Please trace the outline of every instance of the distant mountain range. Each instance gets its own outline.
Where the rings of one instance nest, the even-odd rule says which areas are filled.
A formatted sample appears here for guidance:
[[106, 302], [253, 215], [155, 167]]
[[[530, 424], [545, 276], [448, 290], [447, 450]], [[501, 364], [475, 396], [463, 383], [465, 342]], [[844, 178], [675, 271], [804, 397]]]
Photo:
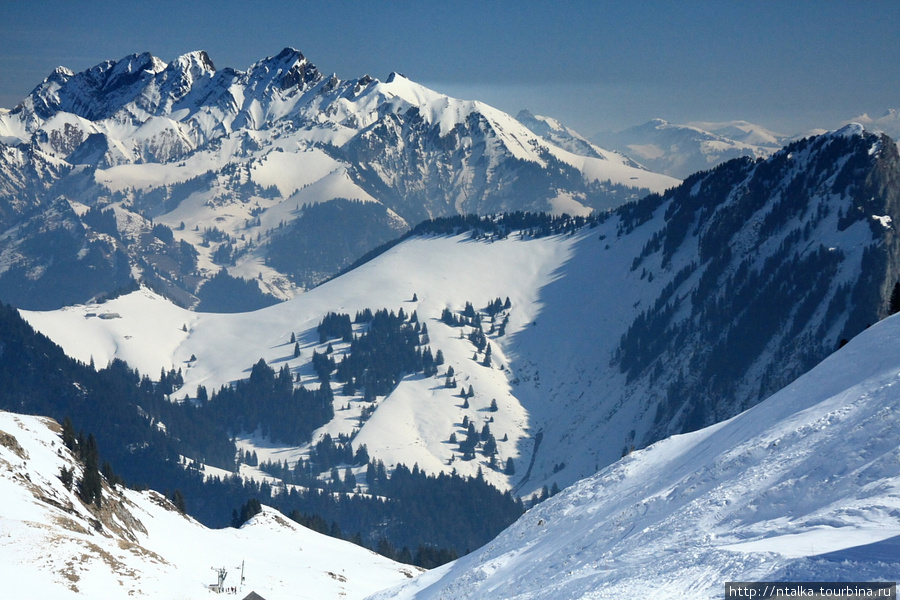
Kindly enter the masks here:
[[745, 157], [756, 158], [769, 156], [789, 141], [787, 137], [746, 122], [673, 124], [661, 119], [654, 119], [642, 125], [631, 127], [619, 132], [599, 133], [591, 138], [595, 143], [617, 151], [632, 158], [649, 169], [684, 179], [692, 173], [710, 169], [721, 163], [734, 158]]
[[896, 141], [900, 141], [900, 112], [896, 109], [888, 109], [881, 117], [873, 118], [864, 113], [847, 121], [846, 123], [860, 123], [869, 131], [885, 133]]
[[[103, 63], [77, 74], [60, 66], [14, 108], [0, 114], [0, 298], [24, 307], [49, 308], [86, 300], [130, 285], [139, 279], [187, 307], [228, 297], [213, 310], [241, 310], [286, 298], [329, 277], [367, 251], [428, 218], [457, 214], [526, 210], [582, 214], [619, 205], [677, 184], [677, 179], [653, 173], [614, 153], [577, 154], [546, 141], [506, 114], [480, 102], [458, 100], [425, 88], [394, 72], [383, 82], [368, 76], [349, 80], [323, 74], [298, 51], [288, 48], [243, 70], [217, 69], [205, 51], [186, 54], [167, 64], [146, 52]], [[218, 272], [226, 271], [211, 289], [202, 288]]]
[[[827, 132], [822, 129], [788, 135], [776, 133], [764, 127], [744, 121], [671, 123], [661, 119], [654, 119], [644, 124], [613, 132], [601, 132], [591, 137], [589, 142], [579, 135], [568, 131], [588, 143], [593, 143], [618, 152], [633, 159], [648, 169], [683, 179], [696, 172], [710, 169], [725, 161], [739, 157], [761, 158], [769, 156], [789, 142]], [[900, 120], [897, 110], [891, 109], [877, 119], [865, 114], [847, 120], [842, 124], [858, 123], [873, 133], [885, 133], [895, 140], [900, 139]], [[556, 136], [564, 136], [564, 127], [556, 123], [554, 130]], [[548, 127], [532, 129], [541, 136]], [[540, 117], [550, 124], [554, 120]]]

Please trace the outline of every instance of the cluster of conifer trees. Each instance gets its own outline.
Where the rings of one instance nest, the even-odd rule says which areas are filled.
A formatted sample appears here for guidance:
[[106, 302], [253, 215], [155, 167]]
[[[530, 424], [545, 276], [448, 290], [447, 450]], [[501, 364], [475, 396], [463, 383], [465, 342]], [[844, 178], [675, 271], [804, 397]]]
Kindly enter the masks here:
[[350, 324], [349, 315], [329, 314], [319, 327], [320, 340], [324, 342], [339, 336], [345, 341], [351, 338], [349, 350], [338, 363], [330, 356], [313, 353], [314, 368], [323, 382], [329, 380], [334, 370], [334, 380], [344, 383], [343, 393], [353, 395], [362, 390], [365, 401], [374, 401], [377, 396], [388, 395], [406, 374], [421, 372], [429, 376], [437, 374], [437, 367], [443, 362], [442, 353], [434, 355], [429, 346], [422, 346], [428, 339], [427, 325], [420, 324], [415, 311], [408, 317], [402, 308], [397, 313], [384, 309], [373, 312], [366, 310], [356, 316], [355, 322], [366, 325], [364, 332], [354, 335], [346, 326]]

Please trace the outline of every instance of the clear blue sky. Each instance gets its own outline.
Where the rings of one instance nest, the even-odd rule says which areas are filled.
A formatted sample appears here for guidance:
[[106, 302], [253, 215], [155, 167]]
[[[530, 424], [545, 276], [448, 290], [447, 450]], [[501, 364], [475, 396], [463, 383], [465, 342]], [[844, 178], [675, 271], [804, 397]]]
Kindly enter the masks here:
[[167, 62], [191, 50], [206, 50], [217, 67], [243, 68], [290, 45], [300, 50], [321, 70], [347, 80], [368, 74], [383, 80], [394, 70], [430, 87], [458, 97], [479, 99], [514, 114], [521, 108], [558, 118], [587, 136], [604, 129], [622, 129], [657, 116], [673, 121], [746, 119], [789, 134], [815, 127], [830, 128], [865, 111], [876, 117], [889, 108], [900, 108], [900, 1], [720, 1], [520, 2], [501, 1], [466, 2], [218, 1], [214, 2], [26, 0], [0, 0], [0, 107], [11, 108], [59, 64], [78, 71], [107, 60], [147, 50]]

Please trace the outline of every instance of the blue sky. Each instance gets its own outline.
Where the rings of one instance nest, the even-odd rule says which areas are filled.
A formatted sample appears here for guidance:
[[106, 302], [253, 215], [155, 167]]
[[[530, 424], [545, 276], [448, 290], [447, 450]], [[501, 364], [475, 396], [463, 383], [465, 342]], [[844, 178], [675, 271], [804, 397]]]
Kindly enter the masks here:
[[300, 50], [321, 70], [347, 80], [367, 74], [383, 80], [394, 70], [430, 87], [458, 97], [479, 99], [514, 114], [521, 108], [556, 117], [588, 136], [601, 130], [617, 130], [658, 117], [675, 122], [745, 119], [789, 134], [815, 127], [830, 128], [865, 111], [877, 117], [890, 108], [900, 108], [900, 1], [735, 1], [509, 2], [502, 0], [478, 2], [310, 2], [258, 1], [176, 2], [0, 0], [0, 107], [11, 108], [59, 64], [78, 71], [107, 60], [147, 50], [166, 61], [191, 50], [207, 50], [217, 67], [243, 68], [290, 45]]

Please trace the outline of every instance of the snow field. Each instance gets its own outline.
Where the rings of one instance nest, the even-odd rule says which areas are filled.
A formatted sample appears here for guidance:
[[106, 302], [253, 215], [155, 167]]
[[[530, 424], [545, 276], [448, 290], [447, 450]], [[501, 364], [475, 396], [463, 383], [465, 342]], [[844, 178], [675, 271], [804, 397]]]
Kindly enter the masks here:
[[[365, 308], [416, 311], [420, 322], [427, 325], [432, 352], [442, 351], [446, 360], [437, 377], [408, 376], [387, 398], [379, 398], [376, 414], [363, 425], [354, 441], [354, 449], [365, 443], [371, 456], [391, 466], [401, 462], [412, 468], [415, 463], [430, 473], [453, 471], [473, 477], [481, 466], [487, 480], [504, 490], [514, 483], [502, 473], [485, 468], [480, 453], [477, 461], [461, 461], [448, 440], [451, 433], [464, 440], [462, 420], [466, 414], [479, 431], [492, 416], [491, 430], [497, 440], [501, 465], [512, 456], [522, 477], [529, 456], [523, 456], [524, 438], [532, 434], [529, 414], [515, 395], [512, 382], [518, 375], [515, 359], [508, 349], [519, 331], [531, 326], [542, 309], [541, 289], [560, 276], [559, 267], [568, 259], [579, 236], [522, 240], [474, 241], [467, 235], [409, 240], [360, 268], [284, 303], [251, 313], [233, 314], [199, 313], [183, 310], [145, 289], [98, 305], [70, 307], [57, 311], [21, 313], [35, 328], [52, 336], [70, 356], [102, 366], [117, 357], [154, 379], [161, 369], [182, 368], [185, 384], [175, 397], [193, 396], [199, 384], [211, 391], [249, 375], [250, 367], [262, 358], [276, 370], [286, 364], [308, 387], [319, 385], [308, 364], [313, 351], [324, 352], [315, 329], [329, 310], [354, 315]], [[467, 301], [481, 309], [497, 297], [512, 299], [506, 337], [489, 336], [494, 361], [490, 368], [472, 360], [474, 347], [460, 335], [471, 328], [451, 328], [438, 321], [444, 307], [460, 312]], [[340, 386], [336, 384], [335, 419], [314, 434], [314, 443], [324, 435], [351, 434], [358, 426], [362, 401], [339, 395]], [[241, 440], [243, 449], [255, 449], [261, 460], [295, 460], [299, 452], [248, 438]], [[444, 387], [447, 366], [453, 366], [459, 388], [452, 390]], [[459, 392], [470, 387], [476, 392], [464, 411]], [[294, 359], [290, 336], [295, 333], [301, 352], [300, 359]], [[333, 342], [337, 355], [343, 351], [340, 341]], [[495, 398], [499, 411], [487, 411]]]

